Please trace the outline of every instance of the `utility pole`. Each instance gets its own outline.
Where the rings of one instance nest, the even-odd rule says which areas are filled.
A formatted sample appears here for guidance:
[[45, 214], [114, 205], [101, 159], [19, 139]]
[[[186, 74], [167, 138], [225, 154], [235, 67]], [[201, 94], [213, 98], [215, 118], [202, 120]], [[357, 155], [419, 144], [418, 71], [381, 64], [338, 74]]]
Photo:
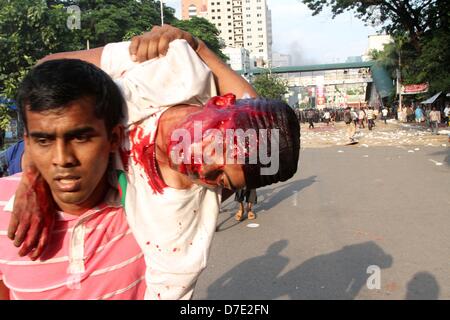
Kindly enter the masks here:
[[397, 75], [399, 87], [400, 87], [399, 92], [399, 108], [401, 111], [402, 105], [402, 89], [401, 72], [401, 47], [399, 50], [399, 57], [398, 61], [399, 65], [398, 75]]
[[160, 0], [160, 4], [161, 18], [161, 25], [162, 27], [164, 23], [164, 19], [163, 4], [163, 0]]

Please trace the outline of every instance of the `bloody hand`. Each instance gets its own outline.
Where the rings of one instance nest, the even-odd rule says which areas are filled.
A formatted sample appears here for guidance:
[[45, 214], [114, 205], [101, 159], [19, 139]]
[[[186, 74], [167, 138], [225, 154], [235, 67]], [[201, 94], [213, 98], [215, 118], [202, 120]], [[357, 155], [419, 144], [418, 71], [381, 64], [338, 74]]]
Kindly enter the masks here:
[[14, 206], [8, 230], [8, 237], [13, 240], [16, 247], [21, 247], [19, 253], [20, 256], [28, 255], [31, 260], [36, 260], [43, 252], [48, 242], [55, 218], [55, 206], [48, 186], [37, 170], [30, 166], [24, 173], [18, 188], [15, 194]]

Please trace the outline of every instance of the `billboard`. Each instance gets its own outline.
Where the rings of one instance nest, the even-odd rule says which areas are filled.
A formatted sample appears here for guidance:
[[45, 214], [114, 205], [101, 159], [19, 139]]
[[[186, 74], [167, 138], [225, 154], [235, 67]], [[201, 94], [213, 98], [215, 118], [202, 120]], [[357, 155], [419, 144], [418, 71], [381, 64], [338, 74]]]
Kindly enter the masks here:
[[424, 93], [428, 92], [429, 86], [429, 84], [427, 83], [422, 83], [420, 84], [402, 85], [401, 88], [401, 93], [402, 95], [415, 94]]

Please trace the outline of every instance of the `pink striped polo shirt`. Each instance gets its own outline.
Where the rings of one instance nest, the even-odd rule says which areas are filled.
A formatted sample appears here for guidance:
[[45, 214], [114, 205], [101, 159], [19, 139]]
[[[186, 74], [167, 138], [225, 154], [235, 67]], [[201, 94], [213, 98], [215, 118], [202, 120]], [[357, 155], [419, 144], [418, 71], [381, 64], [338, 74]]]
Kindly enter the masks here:
[[9, 289], [11, 299], [30, 299], [34, 300], [49, 299], [79, 300], [83, 299], [123, 299], [128, 300], [144, 298], [146, 288], [145, 279], [145, 263], [142, 252], [129, 228], [124, 211], [117, 196], [118, 192], [112, 189], [106, 198], [104, 203], [80, 216], [76, 216], [60, 213], [53, 230], [50, 242], [41, 259], [32, 262], [28, 257], [18, 257], [18, 250], [7, 237], [7, 232], [13, 200], [12, 197], [19, 183], [20, 174], [0, 179], [0, 278]]

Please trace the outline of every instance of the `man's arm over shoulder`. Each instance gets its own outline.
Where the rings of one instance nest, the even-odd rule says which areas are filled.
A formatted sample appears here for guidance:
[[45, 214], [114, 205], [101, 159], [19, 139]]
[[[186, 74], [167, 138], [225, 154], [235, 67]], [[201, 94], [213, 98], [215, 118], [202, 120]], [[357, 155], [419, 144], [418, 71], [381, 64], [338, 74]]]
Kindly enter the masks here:
[[104, 47], [100, 47], [93, 49], [68, 52], [64, 52], [52, 54], [48, 55], [40, 60], [39, 60], [38, 64], [40, 64], [47, 61], [61, 59], [77, 59], [85, 61], [93, 64], [97, 66], [97, 67], [101, 67], [101, 60]]

